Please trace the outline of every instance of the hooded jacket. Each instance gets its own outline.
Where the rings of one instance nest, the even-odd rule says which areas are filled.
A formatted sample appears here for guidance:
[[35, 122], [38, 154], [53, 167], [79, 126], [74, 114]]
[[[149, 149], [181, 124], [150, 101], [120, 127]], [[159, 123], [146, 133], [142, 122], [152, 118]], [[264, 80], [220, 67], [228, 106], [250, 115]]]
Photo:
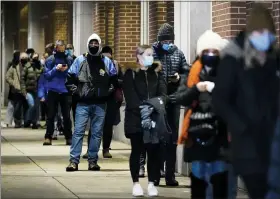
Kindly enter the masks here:
[[[265, 64], [261, 66], [254, 62], [250, 52], [245, 49], [249, 47], [246, 44], [246, 32], [241, 31], [234, 40], [230, 42], [220, 54], [221, 58], [220, 64], [218, 68], [218, 74], [213, 92], [213, 104], [216, 111], [226, 122], [231, 136], [232, 164], [235, 168], [237, 173], [242, 175], [266, 171], [268, 165], [269, 149], [274, 128], [275, 121], [277, 117], [277, 112], [279, 81], [277, 74], [278, 63], [277, 58], [273, 49], [268, 52]], [[248, 67], [247, 63], [251, 63]]]
[[[88, 39], [87, 47], [88, 51], [86, 54], [78, 56], [73, 63], [70, 68], [68, 72], [67, 80], [65, 84], [70, 93], [79, 95], [79, 101], [90, 103], [101, 103], [100, 99], [97, 99], [100, 93], [100, 89], [96, 87], [96, 85], [91, 84], [96, 80], [91, 75], [89, 65], [87, 58], [89, 56], [98, 56], [102, 50], [101, 45], [101, 41], [100, 37], [96, 34], [92, 34]], [[104, 70], [102, 69], [99, 70], [99, 74], [97, 74], [102, 80], [102, 76], [107, 77], [107, 76], [112, 77], [116, 77], [117, 73], [116, 69], [113, 64], [111, 60], [107, 57], [101, 55], [101, 58], [104, 64]], [[92, 55], [89, 51], [88, 46], [89, 42], [95, 38], [99, 43], [99, 49], [97, 55]], [[106, 102], [103, 99], [102, 103]], [[108, 87], [109, 90], [109, 84]]]
[[140, 69], [139, 65], [135, 63], [130, 63], [124, 64], [121, 68], [123, 75], [123, 83], [122, 85], [126, 104], [125, 113], [124, 125], [125, 131], [125, 137], [129, 138], [137, 133], [142, 133], [141, 118], [140, 109], [140, 105], [142, 105], [143, 101], [156, 97], [162, 96], [166, 96], [167, 91], [166, 88], [166, 83], [161, 72], [161, 67], [160, 63], [156, 62], [146, 71]]

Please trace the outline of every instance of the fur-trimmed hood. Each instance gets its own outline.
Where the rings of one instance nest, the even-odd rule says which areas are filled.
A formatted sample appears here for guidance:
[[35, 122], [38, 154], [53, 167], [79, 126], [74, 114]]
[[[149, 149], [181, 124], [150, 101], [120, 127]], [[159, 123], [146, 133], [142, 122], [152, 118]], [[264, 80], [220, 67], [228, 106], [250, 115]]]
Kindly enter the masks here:
[[[142, 67], [137, 63], [131, 62], [129, 63], [124, 63], [120, 65], [120, 70], [121, 68], [122, 73], [124, 73], [129, 69], [134, 70], [132, 71], [138, 72], [140, 71], [140, 67]], [[156, 61], [155, 61], [150, 68], [150, 69], [154, 69], [155, 72], [160, 72], [162, 70], [162, 66], [160, 62]]]
[[[231, 56], [235, 58], [236, 59], [244, 59], [244, 68], [251, 68], [255, 66], [252, 61], [257, 55], [255, 52], [256, 52], [251, 46], [246, 36], [246, 32], [245, 31], [241, 31], [237, 36], [236, 38], [232, 40], [224, 47], [222, 51], [220, 51], [220, 57], [223, 58], [226, 56]], [[275, 49], [275, 48], [276, 47], [272, 46], [269, 52], [269, 56], [276, 56]]]

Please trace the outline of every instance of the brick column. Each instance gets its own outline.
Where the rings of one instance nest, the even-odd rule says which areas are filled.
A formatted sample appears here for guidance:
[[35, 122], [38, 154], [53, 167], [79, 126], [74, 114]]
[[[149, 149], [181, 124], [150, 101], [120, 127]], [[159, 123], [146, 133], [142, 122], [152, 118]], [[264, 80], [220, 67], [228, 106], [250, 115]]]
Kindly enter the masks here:
[[233, 2], [212, 2], [212, 29], [223, 37], [228, 38], [234, 37], [241, 29], [245, 27], [246, 19], [246, 2], [239, 2], [235, 1]]
[[110, 46], [113, 50], [114, 46], [114, 2], [112, 1], [108, 1], [110, 2], [106, 2], [106, 13], [107, 17], [106, 24], [106, 44]]
[[140, 9], [141, 7], [140, 2], [132, 1], [128, 2], [121, 1], [117, 1], [119, 2], [115, 2], [115, 8], [114, 12], [115, 20], [114, 18], [115, 24], [115, 32], [114, 36], [115, 46], [114, 45], [115, 59], [121, 63], [126, 62], [136, 62], [135, 56], [135, 52], [136, 48], [140, 43]]
[[105, 9], [106, 11], [105, 2], [103, 1], [96, 1], [98, 2], [94, 2], [93, 7], [93, 29], [94, 33], [98, 34], [101, 39], [102, 43], [102, 45], [106, 43], [105, 32], [106, 27], [105, 20], [105, 14], [106, 16]]
[[166, 4], [166, 12], [167, 16], [166, 19], [167, 23], [168, 23], [172, 26], [174, 26], [174, 1], [167, 1]]
[[157, 34], [158, 30], [162, 24], [166, 22], [167, 16], [166, 11], [166, 2], [160, 1], [150, 1], [149, 4], [149, 39], [150, 43], [154, 43], [157, 39]]
[[52, 13], [52, 21], [53, 25], [52, 29], [53, 33], [53, 40], [55, 41], [59, 39], [64, 41], [66, 44], [68, 41], [68, 2], [58, 1], [54, 3], [54, 10]]

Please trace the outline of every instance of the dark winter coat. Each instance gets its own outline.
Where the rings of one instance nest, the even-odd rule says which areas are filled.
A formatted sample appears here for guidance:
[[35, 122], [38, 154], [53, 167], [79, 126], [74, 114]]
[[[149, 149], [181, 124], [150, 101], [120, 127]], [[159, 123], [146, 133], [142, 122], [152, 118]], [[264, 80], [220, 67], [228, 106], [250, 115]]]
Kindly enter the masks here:
[[242, 175], [267, 171], [270, 145], [277, 116], [278, 93], [279, 81], [277, 75], [277, 60], [274, 51], [269, 52], [266, 62], [262, 67], [253, 62], [253, 67], [248, 69], [245, 60], [251, 55], [245, 53], [245, 33], [241, 32], [221, 53], [221, 61], [218, 70], [218, 74], [215, 87], [213, 91], [213, 102], [216, 112], [226, 121], [231, 137], [231, 150], [232, 162], [236, 172]]
[[35, 65], [36, 64], [32, 63], [31, 64], [24, 67], [22, 72], [21, 79], [20, 84], [21, 82], [21, 89], [23, 94], [26, 95], [27, 92], [34, 93], [36, 93], [38, 88], [38, 81], [43, 71], [43, 68], [39, 62], [39, 64], [35, 66]]
[[[154, 59], [162, 64], [163, 75], [166, 82], [168, 82], [168, 77], [168, 76], [173, 75], [176, 73], [180, 74], [182, 77], [187, 75], [189, 70], [189, 66], [186, 61], [186, 59], [182, 51], [178, 49], [175, 45], [168, 51], [163, 50], [161, 44], [157, 42], [153, 44], [154, 54]], [[177, 89], [179, 85], [179, 81], [178, 83], [174, 83], [170, 82], [171, 83], [168, 83], [168, 94], [174, 93]]]
[[[177, 103], [181, 105], [190, 107], [196, 101], [198, 105], [192, 108], [192, 113], [190, 117], [190, 123], [188, 129], [188, 138], [185, 145], [184, 150], [184, 158], [185, 162], [200, 161], [212, 161], [225, 159], [221, 153], [221, 151], [228, 147], [227, 134], [227, 129], [225, 123], [214, 112], [212, 101], [212, 94], [208, 92], [199, 92], [196, 86], [189, 88], [186, 86], [186, 82], [182, 82], [176, 94], [176, 99]], [[201, 81], [208, 81], [215, 82], [215, 77], [210, 75], [203, 68], [199, 76]], [[207, 126], [211, 126], [213, 129], [208, 128]]]
[[152, 67], [145, 71], [139, 69], [139, 65], [132, 63], [131, 64], [127, 64], [121, 67], [123, 72], [123, 90], [126, 104], [125, 113], [124, 126], [125, 132], [125, 136], [129, 139], [131, 135], [135, 135], [137, 133], [142, 133], [141, 120], [140, 108], [138, 107], [143, 103], [141, 101], [160, 96], [166, 96], [167, 91], [166, 88], [166, 83], [161, 72], [160, 73], [161, 68], [161, 64], [153, 64]]

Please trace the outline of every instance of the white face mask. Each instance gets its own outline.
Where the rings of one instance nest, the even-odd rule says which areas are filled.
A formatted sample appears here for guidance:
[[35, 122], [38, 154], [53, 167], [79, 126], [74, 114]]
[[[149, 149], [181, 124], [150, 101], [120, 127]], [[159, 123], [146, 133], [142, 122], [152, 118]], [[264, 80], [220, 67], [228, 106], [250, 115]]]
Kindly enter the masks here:
[[148, 67], [152, 66], [152, 65], [154, 61], [154, 60], [153, 56], [144, 56], [144, 58], [143, 65], [146, 67]]

